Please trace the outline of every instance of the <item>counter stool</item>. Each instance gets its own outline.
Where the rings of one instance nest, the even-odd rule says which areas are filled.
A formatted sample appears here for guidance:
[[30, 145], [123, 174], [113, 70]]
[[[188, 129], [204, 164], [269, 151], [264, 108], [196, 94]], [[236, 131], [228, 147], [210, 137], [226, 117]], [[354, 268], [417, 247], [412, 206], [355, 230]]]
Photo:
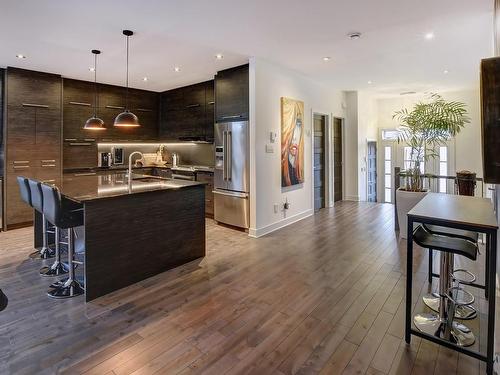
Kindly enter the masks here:
[[28, 179], [29, 189], [30, 187], [31, 203], [32, 207], [37, 211], [42, 214], [42, 247], [39, 252], [40, 257], [43, 259], [51, 258], [55, 256], [55, 250], [49, 247], [48, 240], [48, 234], [54, 232], [49, 226], [48, 220], [43, 212], [43, 197], [41, 189], [41, 182], [32, 179]]
[[[436, 336], [454, 343], [460, 346], [471, 346], [475, 341], [475, 337], [471, 330], [465, 325], [455, 321], [456, 311], [460, 307], [469, 307], [474, 301], [473, 295], [466, 291], [460, 286], [464, 282], [458, 280], [453, 274], [454, 255], [460, 255], [475, 261], [477, 259], [478, 249], [476, 244], [462, 238], [451, 237], [429, 233], [423, 226], [419, 226], [415, 231], [413, 235], [414, 241], [423, 248], [431, 248], [440, 252], [439, 304], [438, 313], [428, 313], [416, 314], [414, 317], [414, 323], [417, 329], [430, 335]], [[458, 281], [458, 285], [453, 284]]]
[[55, 288], [51, 289], [47, 292], [48, 296], [57, 299], [74, 297], [84, 293], [84, 289], [80, 283], [75, 279], [75, 267], [76, 263], [74, 259], [75, 243], [75, 228], [83, 225], [83, 207], [79, 204], [63, 197], [61, 195], [57, 187], [43, 184], [41, 186], [44, 202], [44, 213], [48, 220], [53, 222], [57, 229], [67, 229], [68, 233], [68, 263], [69, 267], [68, 278], [64, 284]]

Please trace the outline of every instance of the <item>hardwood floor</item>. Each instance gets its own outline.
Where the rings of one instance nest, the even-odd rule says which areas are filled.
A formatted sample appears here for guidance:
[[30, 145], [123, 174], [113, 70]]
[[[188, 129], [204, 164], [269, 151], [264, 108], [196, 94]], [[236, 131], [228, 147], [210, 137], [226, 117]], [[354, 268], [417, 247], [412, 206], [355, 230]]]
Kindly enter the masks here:
[[[196, 261], [103, 297], [85, 305], [82, 297], [69, 300], [50, 300], [44, 293], [50, 281], [37, 276], [42, 261], [29, 259], [33, 234], [29, 227], [0, 234], [0, 286], [11, 300], [8, 308], [0, 314], [0, 374], [104, 374], [108, 375], [137, 374], [390, 374], [477, 374], [485, 370], [478, 361], [414, 337], [409, 347], [403, 341], [404, 320], [405, 244], [398, 245], [393, 228], [393, 205], [338, 201], [334, 208], [321, 210], [316, 215], [257, 240], [207, 221], [207, 256], [200, 261]], [[415, 256], [414, 295], [417, 308], [421, 307], [419, 295], [428, 291], [426, 278], [427, 252], [417, 250]], [[484, 313], [470, 325], [477, 329], [483, 327]], [[466, 267], [482, 273], [482, 260]], [[485, 305], [480, 294], [476, 294], [483, 309]]]

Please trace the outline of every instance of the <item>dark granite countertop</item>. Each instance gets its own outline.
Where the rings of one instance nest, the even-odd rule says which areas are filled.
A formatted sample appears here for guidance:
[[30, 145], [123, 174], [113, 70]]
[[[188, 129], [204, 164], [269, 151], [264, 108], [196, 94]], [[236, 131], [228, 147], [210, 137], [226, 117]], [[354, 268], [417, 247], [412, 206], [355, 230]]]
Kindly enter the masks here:
[[[180, 170], [198, 172], [213, 172], [215, 168], [210, 166], [188, 165], [181, 165], [174, 167], [170, 164], [164, 164], [166, 165], [145, 166], [137, 167], [133, 167], [133, 170], [156, 169], [165, 169]], [[128, 166], [124, 165], [116, 165], [109, 167], [99, 167], [77, 168], [64, 169], [63, 173], [66, 174], [89, 173], [107, 172], [124, 171], [128, 170]]]
[[82, 202], [95, 200], [105, 198], [128, 195], [132, 196], [139, 193], [144, 193], [161, 190], [174, 190], [203, 185], [206, 183], [200, 182], [172, 179], [139, 174], [134, 174], [134, 178], [132, 184], [132, 191], [128, 192], [128, 180], [125, 173], [120, 173], [115, 172], [107, 174], [76, 176], [72, 174], [64, 174], [62, 185], [58, 186], [62, 194], [67, 197], [76, 201]]

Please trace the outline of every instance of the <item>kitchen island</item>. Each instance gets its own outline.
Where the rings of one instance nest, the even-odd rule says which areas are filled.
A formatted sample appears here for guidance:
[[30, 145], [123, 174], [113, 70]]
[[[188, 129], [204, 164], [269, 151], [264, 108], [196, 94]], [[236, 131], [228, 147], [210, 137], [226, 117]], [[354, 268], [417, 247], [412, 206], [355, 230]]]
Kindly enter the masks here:
[[[84, 204], [84, 241], [85, 245], [84, 266], [85, 300], [90, 301], [111, 292], [199, 258], [205, 256], [205, 184], [199, 182], [175, 180], [135, 174], [130, 191], [127, 185], [128, 180], [125, 173], [109, 173], [111, 174], [81, 176], [65, 175], [59, 189], [65, 197]], [[41, 239], [41, 215], [35, 213], [35, 246], [39, 246]]]

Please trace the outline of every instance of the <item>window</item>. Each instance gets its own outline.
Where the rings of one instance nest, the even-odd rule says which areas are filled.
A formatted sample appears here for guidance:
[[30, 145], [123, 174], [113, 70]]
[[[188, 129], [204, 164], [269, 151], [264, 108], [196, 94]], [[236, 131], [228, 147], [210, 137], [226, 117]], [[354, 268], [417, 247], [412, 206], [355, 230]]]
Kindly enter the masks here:
[[424, 173], [425, 168], [424, 163], [424, 151], [422, 147], [418, 150], [414, 150], [413, 155], [412, 152], [412, 148], [408, 146], [407, 146], [405, 147], [404, 148], [404, 163], [403, 168], [406, 170], [410, 169], [414, 167], [415, 161], [420, 160], [420, 170], [423, 175]]
[[392, 188], [391, 190], [392, 182], [392, 148], [389, 146], [385, 146], [384, 149], [384, 201], [390, 203], [392, 202]]
[[399, 132], [400, 131], [393, 129], [389, 129], [391, 130], [382, 130], [382, 140], [386, 140], [393, 141], [398, 140]]
[[[439, 175], [442, 176], [447, 176], [448, 174], [448, 149], [446, 146], [443, 146], [439, 147]], [[439, 192], [442, 193], [446, 193], [447, 191], [447, 179], [443, 178], [439, 178]]]

